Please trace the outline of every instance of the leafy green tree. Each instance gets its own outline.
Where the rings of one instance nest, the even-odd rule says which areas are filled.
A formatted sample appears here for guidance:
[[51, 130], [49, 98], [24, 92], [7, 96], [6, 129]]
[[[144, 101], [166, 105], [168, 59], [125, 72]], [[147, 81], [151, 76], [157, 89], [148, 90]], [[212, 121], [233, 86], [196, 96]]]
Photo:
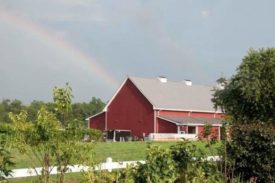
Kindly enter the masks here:
[[[37, 120], [31, 122], [27, 121], [28, 116], [26, 111], [23, 111], [18, 114], [14, 114], [10, 113], [10, 116], [12, 123], [13, 136], [16, 141], [15, 144], [17, 149], [22, 153], [27, 155], [30, 159], [30, 163], [34, 162], [35, 160], [39, 162], [42, 168], [42, 174], [39, 178], [40, 182], [49, 182], [49, 176], [51, 171], [51, 167], [53, 164], [52, 149], [54, 145], [54, 140], [57, 136], [60, 130], [60, 126], [59, 122], [53, 114], [49, 112], [43, 107], [40, 111], [39, 109]], [[35, 168], [35, 165], [31, 165], [32, 168]], [[36, 172], [37, 174], [40, 172]]]
[[225, 89], [217, 89], [213, 99], [216, 107], [221, 107], [223, 111], [227, 114], [232, 116], [236, 121], [240, 121], [243, 123], [249, 123], [258, 121], [265, 122], [271, 122], [275, 125], [275, 55], [275, 48], [269, 48], [265, 49], [256, 50], [250, 49], [247, 56], [245, 56], [241, 64], [238, 68], [236, 74], [230, 79], [228, 84], [225, 83]]
[[68, 85], [70, 84], [66, 83], [66, 87], [65, 88], [61, 88], [55, 87], [53, 89], [53, 98], [56, 112], [59, 114], [62, 124], [65, 127], [67, 125], [69, 118], [69, 113], [71, 112], [72, 96], [73, 98], [72, 92], [72, 88]]
[[[42, 101], [37, 101], [35, 100], [31, 102], [29, 106], [27, 106], [28, 120], [32, 121], [36, 120], [37, 116], [37, 112], [43, 107], [47, 109], [49, 112], [50, 110], [48, 108], [46, 103]], [[52, 110], [51, 112], [53, 112]]]
[[[50, 102], [39, 101], [35, 100], [30, 103], [29, 105], [25, 105], [19, 100], [12, 100], [6, 99], [1, 102], [0, 103], [0, 124], [3, 123], [10, 123], [9, 113], [11, 112], [15, 114], [19, 114], [18, 113], [23, 110], [26, 110], [28, 114], [28, 121], [32, 121], [36, 120], [37, 116], [37, 112], [43, 107], [48, 111], [56, 114], [57, 118], [62, 121], [62, 124], [67, 121], [76, 119], [82, 121], [83, 126], [85, 123], [85, 119], [90, 116], [102, 111], [105, 106], [105, 104], [100, 98], [92, 97], [92, 98], [89, 102], [85, 102], [71, 103], [71, 107], [70, 105], [68, 109], [63, 109], [59, 108], [59, 111], [57, 111], [57, 107], [56, 103]], [[57, 90], [55, 92], [56, 95], [62, 95], [62, 93], [67, 92], [64, 90], [70, 90], [67, 88], [63, 90], [65, 91]], [[61, 102], [59, 98], [56, 96], [55, 98], [56, 102]], [[64, 116], [60, 115], [64, 113]]]
[[26, 106], [23, 105], [21, 101], [16, 99], [14, 100], [5, 99], [5, 101], [4, 99], [0, 105], [0, 124], [1, 122], [4, 123], [9, 123], [10, 121], [9, 116], [9, 112], [18, 113], [22, 110], [26, 109]]
[[267, 126], [264, 124], [246, 124], [244, 125], [234, 125], [232, 131], [232, 141], [228, 143], [227, 152], [229, 160], [231, 160], [232, 167], [232, 172], [236, 175], [240, 175], [243, 180], [246, 181], [250, 180], [252, 177], [258, 181], [256, 182], [275, 182], [275, 145], [274, 143], [275, 139], [275, 134], [273, 129], [272, 131], [272, 126]]
[[224, 82], [224, 88], [216, 88], [213, 100], [216, 107], [220, 107], [230, 119], [232, 125], [230, 128], [230, 140], [224, 143], [225, 150], [226, 168], [225, 170], [226, 174], [238, 176], [245, 181], [248, 181], [252, 178], [257, 180], [257, 182], [272, 182], [275, 174], [275, 154], [274, 135], [275, 113], [275, 48], [266, 48], [268, 49], [249, 50], [248, 55], [244, 57], [242, 62], [238, 68], [236, 73], [228, 82]]
[[49, 183], [49, 176], [53, 165], [57, 166], [59, 172], [57, 177], [57, 182], [62, 183], [64, 182], [65, 173], [68, 171], [68, 166], [76, 162], [79, 163], [85, 162], [90, 156], [91, 151], [95, 143], [87, 143], [83, 142], [84, 137], [87, 136], [94, 140], [98, 140], [101, 134], [97, 131], [92, 129], [84, 128], [81, 122], [77, 120], [72, 120], [68, 117], [70, 115], [72, 91], [70, 87], [67, 84], [65, 88], [61, 88], [55, 87], [53, 91], [54, 95], [55, 109], [61, 120], [59, 120], [55, 114], [46, 110], [43, 106], [38, 112], [36, 120], [32, 121], [28, 121], [28, 115], [26, 111], [22, 111], [18, 114], [9, 113], [12, 123], [10, 127], [14, 133], [12, 135], [15, 141], [16, 148], [22, 153], [27, 154], [30, 159], [30, 162], [38, 161], [42, 169], [42, 174], [39, 178], [39, 182]]
[[95, 114], [102, 111], [106, 104], [99, 98], [93, 97], [92, 98], [92, 99], [89, 103], [89, 104], [91, 111], [90, 110], [91, 114]]
[[10, 175], [11, 175], [12, 172], [11, 167], [14, 166], [14, 162], [11, 160], [13, 159], [10, 152], [7, 147], [7, 132], [4, 125], [0, 125], [0, 182], [6, 180], [6, 177]]
[[73, 119], [77, 119], [83, 121], [84, 123], [86, 118], [99, 112], [102, 111], [105, 106], [105, 104], [100, 98], [92, 97], [92, 100], [88, 103], [84, 102], [80, 103], [76, 103], [72, 104], [72, 117]]

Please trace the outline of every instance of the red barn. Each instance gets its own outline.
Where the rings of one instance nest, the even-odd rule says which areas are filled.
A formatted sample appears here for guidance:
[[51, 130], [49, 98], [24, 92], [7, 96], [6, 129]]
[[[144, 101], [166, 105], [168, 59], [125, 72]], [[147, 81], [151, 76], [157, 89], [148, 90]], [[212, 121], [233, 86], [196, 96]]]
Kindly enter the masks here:
[[178, 82], [172, 81], [168, 81], [166, 77], [151, 78], [129, 77], [123, 83], [102, 112], [88, 118], [88, 127], [99, 129], [103, 131], [112, 130], [127, 130], [131, 131], [132, 136], [140, 137], [148, 137], [152, 139], [175, 139], [185, 137], [183, 138], [195, 139], [203, 136], [204, 125], [209, 124], [212, 126], [211, 137], [219, 139], [220, 136], [221, 119], [222, 115], [221, 111], [216, 111], [213, 107], [211, 100], [213, 92], [213, 87], [198, 85], [192, 85], [192, 82], [188, 80]]

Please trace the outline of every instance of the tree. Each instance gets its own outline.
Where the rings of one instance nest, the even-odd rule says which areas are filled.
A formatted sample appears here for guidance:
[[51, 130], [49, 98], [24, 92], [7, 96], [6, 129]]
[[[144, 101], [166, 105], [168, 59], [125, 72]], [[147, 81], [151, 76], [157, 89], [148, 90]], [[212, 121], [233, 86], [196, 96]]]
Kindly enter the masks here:
[[66, 126], [68, 122], [69, 118], [69, 113], [71, 110], [72, 96], [73, 98], [72, 92], [72, 88], [68, 85], [70, 84], [66, 83], [66, 87], [64, 88], [59, 88], [55, 86], [53, 89], [53, 100], [55, 105], [55, 109], [58, 115], [59, 113], [60, 117], [63, 126]]
[[101, 111], [102, 111], [105, 106], [105, 104], [100, 98], [92, 97], [92, 100], [88, 103], [85, 102], [81, 103], [76, 103], [72, 104], [72, 116], [75, 120], [76, 119], [80, 120], [84, 122], [87, 117], [95, 114]]
[[[12, 123], [10, 127], [13, 132], [12, 135], [15, 140], [15, 147], [22, 153], [27, 154], [32, 163], [34, 159], [39, 162], [42, 169], [42, 174], [39, 178], [39, 182], [49, 183], [49, 176], [53, 165], [57, 166], [59, 172], [57, 178], [57, 182], [61, 183], [64, 182], [65, 173], [68, 171], [68, 165], [75, 163], [76, 159], [79, 164], [85, 161], [89, 158], [94, 144], [92, 143], [84, 143], [83, 141], [84, 137], [88, 135], [92, 139], [97, 141], [100, 137], [100, 133], [97, 131], [92, 129], [84, 128], [78, 120], [71, 120], [68, 116], [70, 115], [72, 91], [68, 84], [67, 84], [65, 88], [61, 88], [55, 87], [53, 91], [54, 94], [55, 110], [57, 114], [50, 112], [43, 106], [37, 113], [37, 118], [33, 121], [29, 121], [28, 114], [26, 111], [22, 111], [18, 114], [9, 113]], [[56, 117], [59, 115], [61, 121]]]
[[257, 182], [273, 182], [275, 174], [275, 147], [274, 142], [275, 138], [274, 134], [275, 116], [275, 48], [264, 49], [256, 50], [250, 49], [248, 53], [244, 58], [237, 70], [237, 73], [227, 82], [223, 82], [226, 80], [221, 80], [224, 84], [224, 89], [220, 88], [216, 88], [213, 100], [216, 108], [220, 107], [226, 115], [230, 116], [232, 125], [230, 128], [231, 141], [225, 142], [226, 153], [225, 153], [232, 167], [228, 167], [225, 171], [241, 177], [244, 181], [248, 181], [252, 178], [257, 180]]
[[26, 109], [26, 106], [23, 105], [21, 101], [16, 99], [14, 100], [4, 99], [0, 104], [0, 122], [5, 123], [9, 123], [10, 121], [8, 113], [11, 112], [15, 113], [19, 113], [22, 110]]
[[[59, 111], [57, 111], [57, 103], [61, 102], [59, 97], [68, 92], [72, 92], [70, 88], [66, 88], [62, 91], [56, 87], [54, 92], [55, 94], [54, 101], [55, 99], [56, 103], [51, 102], [47, 102], [34, 100], [28, 105], [23, 105], [21, 101], [16, 99], [14, 100], [5, 99], [0, 102], [0, 123], [9, 123], [11, 122], [8, 114], [11, 112], [17, 115], [21, 110], [26, 110], [28, 114], [28, 121], [32, 121], [36, 120], [37, 112], [43, 107], [48, 111], [56, 114], [57, 118], [63, 122], [70, 120], [77, 119], [81, 121], [84, 126], [85, 122], [85, 119], [90, 116], [102, 111], [106, 104], [99, 98], [94, 97], [88, 102], [84, 102], [72, 103], [72, 101], [68, 101], [71, 103], [66, 110], [65, 108], [61, 109], [59, 105]], [[65, 116], [61, 116], [61, 113], [65, 113]]]
[[[36, 159], [40, 164], [42, 168], [42, 174], [39, 178], [40, 182], [49, 182], [49, 177], [51, 170], [50, 166], [54, 165], [53, 164], [52, 150], [54, 145], [54, 140], [59, 132], [60, 126], [59, 122], [53, 114], [49, 112], [44, 108], [41, 108], [38, 113], [37, 120], [33, 121], [34, 122], [27, 121], [28, 115], [26, 111], [22, 111], [20, 114], [16, 114], [10, 113], [10, 117], [12, 122], [11, 128], [13, 132], [13, 136], [15, 140], [15, 146], [21, 153], [25, 154], [30, 158], [30, 162], [34, 162]], [[35, 165], [30, 164], [32, 168], [35, 168]]]
[[[36, 120], [37, 114], [38, 111], [43, 107], [49, 111], [50, 111], [46, 105], [46, 103], [42, 101], [37, 101], [35, 100], [31, 102], [29, 106], [27, 106], [28, 120], [32, 121]], [[52, 110], [51, 112], [53, 112]]]
[[275, 138], [275, 133], [271, 126], [266, 127], [266, 124], [247, 124], [241, 125], [235, 124], [237, 125], [232, 126], [232, 138], [230, 142], [228, 142], [227, 152], [229, 160], [231, 160], [233, 171], [235, 175], [240, 175], [244, 181], [250, 180], [251, 178], [255, 179], [260, 183], [271, 182], [275, 182], [275, 146], [274, 142]]
[[227, 114], [232, 116], [236, 121], [240, 121], [243, 123], [248, 123], [260, 121], [263, 122], [271, 122], [275, 125], [275, 55], [275, 48], [269, 48], [265, 49], [256, 50], [250, 49], [247, 56], [245, 56], [240, 66], [238, 67], [237, 72], [230, 80], [228, 84], [225, 82], [225, 89], [217, 89], [214, 95], [213, 101], [214, 101], [216, 107], [221, 107], [223, 111]]
[[14, 164], [15, 163], [11, 160], [13, 159], [10, 152], [7, 147], [7, 134], [8, 132], [6, 130], [5, 125], [1, 124], [3, 125], [0, 125], [0, 182], [1, 182], [6, 179], [7, 176], [11, 175], [12, 171], [11, 168]]

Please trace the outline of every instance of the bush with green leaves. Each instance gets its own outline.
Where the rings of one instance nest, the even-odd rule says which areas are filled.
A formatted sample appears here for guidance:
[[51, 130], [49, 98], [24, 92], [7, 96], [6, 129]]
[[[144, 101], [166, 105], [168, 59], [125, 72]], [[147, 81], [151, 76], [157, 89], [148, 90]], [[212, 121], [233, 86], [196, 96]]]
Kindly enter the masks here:
[[209, 182], [218, 183], [224, 182], [222, 175], [218, 170], [217, 166], [215, 162], [205, 161], [206, 155], [189, 142], [181, 142], [168, 149], [163, 149], [159, 146], [149, 146], [147, 153], [146, 160], [145, 164], [140, 163], [134, 167], [130, 167], [122, 172], [120, 178], [120, 182], [135, 183], [157, 183], [155, 182], [164, 183], [182, 183], [205, 183]]
[[[81, 182], [84, 183], [113, 183], [117, 182], [118, 183], [118, 179], [119, 171], [115, 172], [109, 172], [105, 170], [95, 170], [92, 168], [91, 168], [87, 171], [83, 172], [83, 176]], [[129, 183], [129, 181], [126, 182]]]
[[140, 163], [138, 166], [133, 169], [134, 171], [134, 182], [147, 183], [153, 183], [164, 182], [171, 183], [175, 181], [177, 176], [177, 174], [174, 160], [173, 159], [171, 153], [169, 149], [161, 149], [161, 147], [153, 145], [150, 145], [148, 149], [146, 157], [146, 163], [144, 164]]
[[169, 149], [163, 149], [159, 146], [153, 145], [149, 145], [147, 151], [145, 164], [142, 163], [138, 163], [137, 166], [131, 166], [126, 169], [127, 170], [122, 171], [119, 178], [119, 182], [132, 183], [160, 183], [158, 182], [172, 183], [176, 180], [177, 176], [177, 173], [174, 160], [173, 159], [171, 153]]
[[232, 140], [228, 142], [227, 149], [228, 158], [231, 159], [233, 170], [234, 174], [241, 177], [245, 181], [249, 180], [253, 178], [257, 179], [257, 182], [270, 182], [275, 181], [275, 131], [272, 125], [268, 125], [259, 123], [255, 124], [239, 125], [235, 124], [232, 128]]
[[[174, 161], [176, 165], [176, 169], [178, 173], [178, 177], [176, 182], [210, 182], [208, 181], [215, 182], [222, 182], [223, 178], [221, 173], [219, 172], [218, 167], [216, 162], [212, 161], [206, 161], [207, 155], [193, 144], [189, 143], [191, 142], [185, 141], [187, 142], [183, 142], [177, 143], [177, 144], [170, 147], [171, 153]], [[206, 144], [207, 148], [212, 148], [211, 144]]]
[[0, 136], [0, 182], [6, 180], [6, 177], [10, 175], [11, 175], [12, 172], [11, 167], [14, 166], [14, 162], [11, 160], [13, 159], [11, 155], [10, 151], [7, 150], [6, 145], [6, 140], [5, 138], [6, 134], [1, 129]]

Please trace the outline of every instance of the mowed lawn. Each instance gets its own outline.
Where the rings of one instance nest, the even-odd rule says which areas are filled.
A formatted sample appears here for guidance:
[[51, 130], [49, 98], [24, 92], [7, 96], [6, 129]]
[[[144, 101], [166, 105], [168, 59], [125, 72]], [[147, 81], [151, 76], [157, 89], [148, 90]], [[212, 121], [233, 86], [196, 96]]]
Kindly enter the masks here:
[[[107, 157], [112, 157], [114, 162], [115, 161], [119, 161], [138, 160], [144, 160], [146, 155], [146, 151], [149, 144], [158, 145], [162, 147], [163, 148], [168, 148], [172, 145], [176, 144], [178, 142], [150, 142], [138, 141], [134, 141], [132, 142], [98, 142], [95, 144], [94, 153], [90, 155], [93, 156], [93, 159], [96, 163], [105, 161]], [[36, 161], [31, 161], [27, 156], [22, 154], [15, 150], [14, 150], [12, 155], [14, 158], [14, 162], [16, 163], [15, 168], [28, 168], [34, 166], [39, 166], [39, 163]], [[205, 147], [206, 143], [201, 141], [193, 141], [195, 142], [190, 142], [195, 145], [201, 150], [207, 154], [210, 155], [216, 155], [218, 147], [222, 144], [216, 143], [211, 149]], [[79, 164], [77, 161], [75, 164]]]

